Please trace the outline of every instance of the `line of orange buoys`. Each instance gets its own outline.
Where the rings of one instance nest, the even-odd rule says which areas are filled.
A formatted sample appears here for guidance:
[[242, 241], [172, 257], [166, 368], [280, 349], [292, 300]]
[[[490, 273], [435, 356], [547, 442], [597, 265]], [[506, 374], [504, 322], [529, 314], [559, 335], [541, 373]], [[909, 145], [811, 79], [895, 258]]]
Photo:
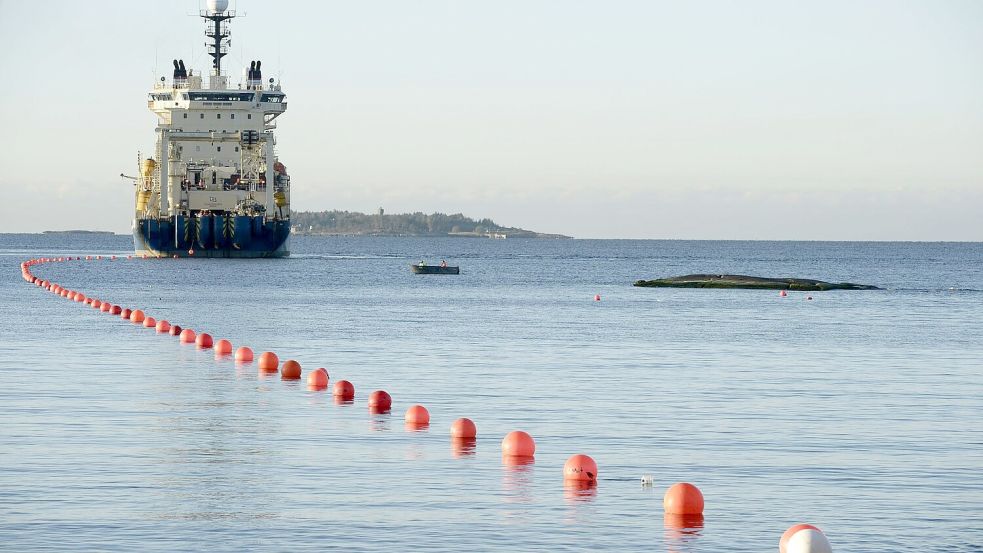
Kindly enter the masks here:
[[[181, 343], [194, 344], [200, 349], [214, 349], [216, 358], [232, 355], [232, 343], [226, 339], [214, 340], [210, 334], [174, 325], [166, 320], [156, 320], [140, 309], [130, 309], [74, 291], [33, 275], [31, 267], [54, 262], [81, 261], [81, 257], [34, 258], [20, 264], [24, 280], [56, 295], [110, 314], [154, 330], [159, 334], [178, 336]], [[663, 503], [666, 527], [676, 529], [703, 527], [704, 496], [694, 484], [681, 482], [672, 485], [665, 493]], [[807, 524], [798, 524], [789, 528], [780, 538], [779, 553], [831, 553], [831, 547], [824, 533], [817, 527]], [[510, 465], [523, 465], [533, 463], [536, 449], [535, 441], [531, 435], [521, 430], [515, 430], [504, 436], [501, 445], [503, 463]], [[566, 485], [594, 487], [598, 479], [598, 467], [594, 459], [584, 454], [575, 454], [565, 462], [562, 472]], [[300, 380], [302, 372], [301, 363], [291, 359], [281, 364], [275, 352], [262, 352], [257, 359], [257, 368], [262, 373], [280, 373], [282, 380]], [[450, 435], [456, 447], [473, 447], [477, 434], [476, 424], [468, 418], [459, 418], [451, 424]], [[406, 411], [404, 419], [408, 430], [421, 430], [429, 427], [430, 413], [423, 405], [413, 405]], [[392, 396], [384, 390], [375, 390], [368, 396], [368, 406], [371, 413], [390, 413], [392, 405]], [[333, 386], [332, 393], [337, 402], [350, 403], [355, 397], [354, 385], [346, 380], [339, 380]], [[318, 391], [328, 389], [329, 377], [327, 369], [319, 368], [307, 375], [308, 389]], [[235, 349], [234, 358], [237, 363], [251, 363], [254, 358], [253, 350], [245, 345]], [[99, 261], [105, 259], [100, 255], [85, 255], [85, 261]], [[642, 478], [643, 485], [652, 484], [652, 477], [647, 475]], [[114, 262], [118, 256], [112, 255], [107, 259]], [[600, 295], [595, 295], [594, 301], [600, 301]]]

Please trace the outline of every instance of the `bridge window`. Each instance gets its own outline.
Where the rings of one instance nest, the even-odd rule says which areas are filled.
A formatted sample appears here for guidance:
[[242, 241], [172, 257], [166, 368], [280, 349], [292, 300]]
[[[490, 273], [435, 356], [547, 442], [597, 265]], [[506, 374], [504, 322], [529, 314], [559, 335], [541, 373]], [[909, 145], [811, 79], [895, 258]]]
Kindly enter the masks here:
[[204, 119], [204, 113], [201, 113], [200, 115], [200, 119]]
[[219, 112], [217, 115], [216, 113], [217, 119], [221, 119], [221, 115]]
[[192, 92], [189, 100], [196, 101], [227, 102], [236, 101], [252, 101], [255, 93], [251, 92], [240, 93], [234, 92]]

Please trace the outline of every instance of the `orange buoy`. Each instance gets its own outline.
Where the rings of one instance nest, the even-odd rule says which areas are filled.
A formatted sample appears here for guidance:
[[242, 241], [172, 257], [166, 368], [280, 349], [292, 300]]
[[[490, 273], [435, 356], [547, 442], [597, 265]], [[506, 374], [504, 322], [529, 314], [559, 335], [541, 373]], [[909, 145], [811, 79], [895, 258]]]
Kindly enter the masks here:
[[109, 302], [103, 302], [100, 307], [100, 311], [103, 312], [111, 312], [112, 306]]
[[238, 362], [249, 362], [253, 361], [253, 352], [250, 347], [244, 346], [240, 346], [235, 353], [235, 360]]
[[168, 333], [171, 327], [170, 324], [167, 320], [161, 320], [157, 322], [155, 329], [157, 333]]
[[346, 380], [338, 380], [333, 387], [333, 395], [343, 400], [350, 400], [354, 398], [355, 392], [353, 384]]
[[589, 456], [582, 454], [575, 454], [568, 459], [564, 465], [563, 470], [564, 480], [595, 483], [598, 474], [596, 462]]
[[86, 298], [86, 297], [81, 293], [76, 293], [74, 300], [79, 303], [85, 302]]
[[664, 511], [670, 514], [693, 515], [702, 514], [704, 509], [704, 499], [700, 490], [695, 486], [689, 483], [681, 482], [673, 485], [668, 489], [664, 497]]
[[509, 432], [503, 439], [501, 444], [503, 456], [516, 457], [533, 457], [536, 449], [535, 442], [529, 434], [520, 430]]
[[173, 336], [180, 336], [183, 328], [178, 325], [172, 325], [169, 330], [169, 334]]
[[451, 424], [450, 435], [454, 438], [476, 438], [476, 425], [470, 418], [458, 418]]
[[200, 333], [196, 338], [195, 343], [199, 349], [207, 349], [212, 348], [213, 344], [213, 339], [209, 334], [205, 333]]
[[95, 309], [97, 309], [101, 308], [102, 304], [101, 300], [95, 299], [93, 299], [90, 305]]
[[595, 294], [594, 299], [595, 302], [599, 302], [601, 301], [601, 297], [600, 294]]
[[279, 360], [277, 355], [272, 352], [264, 352], [259, 356], [258, 363], [258, 367], [260, 371], [276, 372], [278, 370]]
[[787, 297], [788, 294], [786, 290], [781, 290], [779, 294], [780, 297]]
[[369, 396], [368, 405], [372, 411], [382, 413], [387, 412], [391, 409], [392, 401], [391, 395], [382, 390], [375, 390]]
[[113, 255], [112, 255], [110, 260], [114, 260], [113, 261], [117, 259], [117, 256]]
[[423, 406], [418, 404], [410, 407], [406, 412], [404, 416], [404, 420], [407, 424], [418, 425], [428, 425], [430, 421], [430, 415], [427, 409]]
[[[301, 378], [302, 371], [301, 366], [296, 360], [286, 360], [281, 367], [281, 378], [284, 379], [295, 380]], [[261, 364], [262, 362], [262, 356], [261, 358]]]
[[131, 312], [130, 320], [135, 324], [143, 323], [145, 318], [145, 313], [141, 310], [138, 309]]
[[232, 345], [230, 341], [226, 339], [221, 339], [215, 342], [214, 347], [216, 357], [227, 355], [232, 353]]
[[191, 329], [188, 328], [181, 330], [179, 337], [181, 343], [195, 343], [196, 337], [196, 333]]
[[190, 256], [194, 256], [194, 251], [193, 249], [189, 249], [188, 251], [188, 255]]
[[123, 309], [120, 306], [116, 305], [112, 305], [109, 312], [112, 315], [119, 315], [121, 314]]
[[125, 320], [129, 320], [132, 314], [132, 311], [128, 308], [123, 308], [120, 314], [120, 317]]
[[174, 259], [178, 259], [180, 257], [176, 254], [174, 254], [173, 257]]
[[326, 369], [322, 368], [319, 368], [308, 374], [307, 383], [310, 390], [323, 390], [327, 388], [329, 379]]
[[146, 328], [155, 328], [156, 326], [156, 320], [152, 317], [148, 316], [144, 319], [143, 326]]

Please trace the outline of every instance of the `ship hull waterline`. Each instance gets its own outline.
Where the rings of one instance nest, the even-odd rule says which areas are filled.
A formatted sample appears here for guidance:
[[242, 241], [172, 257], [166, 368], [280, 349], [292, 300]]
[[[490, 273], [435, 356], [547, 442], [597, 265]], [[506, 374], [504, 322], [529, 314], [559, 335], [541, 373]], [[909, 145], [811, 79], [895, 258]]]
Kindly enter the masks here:
[[273, 258], [289, 256], [290, 221], [286, 220], [266, 221], [263, 216], [230, 216], [218, 216], [147, 218], [134, 220], [133, 232], [135, 253], [139, 255], [170, 257], [225, 258]]

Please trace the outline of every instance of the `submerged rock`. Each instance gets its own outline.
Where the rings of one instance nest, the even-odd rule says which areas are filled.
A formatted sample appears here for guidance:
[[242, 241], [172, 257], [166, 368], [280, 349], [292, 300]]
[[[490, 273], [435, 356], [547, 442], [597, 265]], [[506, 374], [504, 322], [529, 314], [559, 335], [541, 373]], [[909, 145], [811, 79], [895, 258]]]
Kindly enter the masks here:
[[632, 285], [642, 287], [710, 288], [735, 289], [768, 289], [814, 291], [837, 290], [880, 290], [877, 286], [851, 283], [832, 283], [818, 280], [795, 278], [770, 278], [741, 275], [706, 274], [693, 274], [681, 276], [650, 280], [638, 280]]

